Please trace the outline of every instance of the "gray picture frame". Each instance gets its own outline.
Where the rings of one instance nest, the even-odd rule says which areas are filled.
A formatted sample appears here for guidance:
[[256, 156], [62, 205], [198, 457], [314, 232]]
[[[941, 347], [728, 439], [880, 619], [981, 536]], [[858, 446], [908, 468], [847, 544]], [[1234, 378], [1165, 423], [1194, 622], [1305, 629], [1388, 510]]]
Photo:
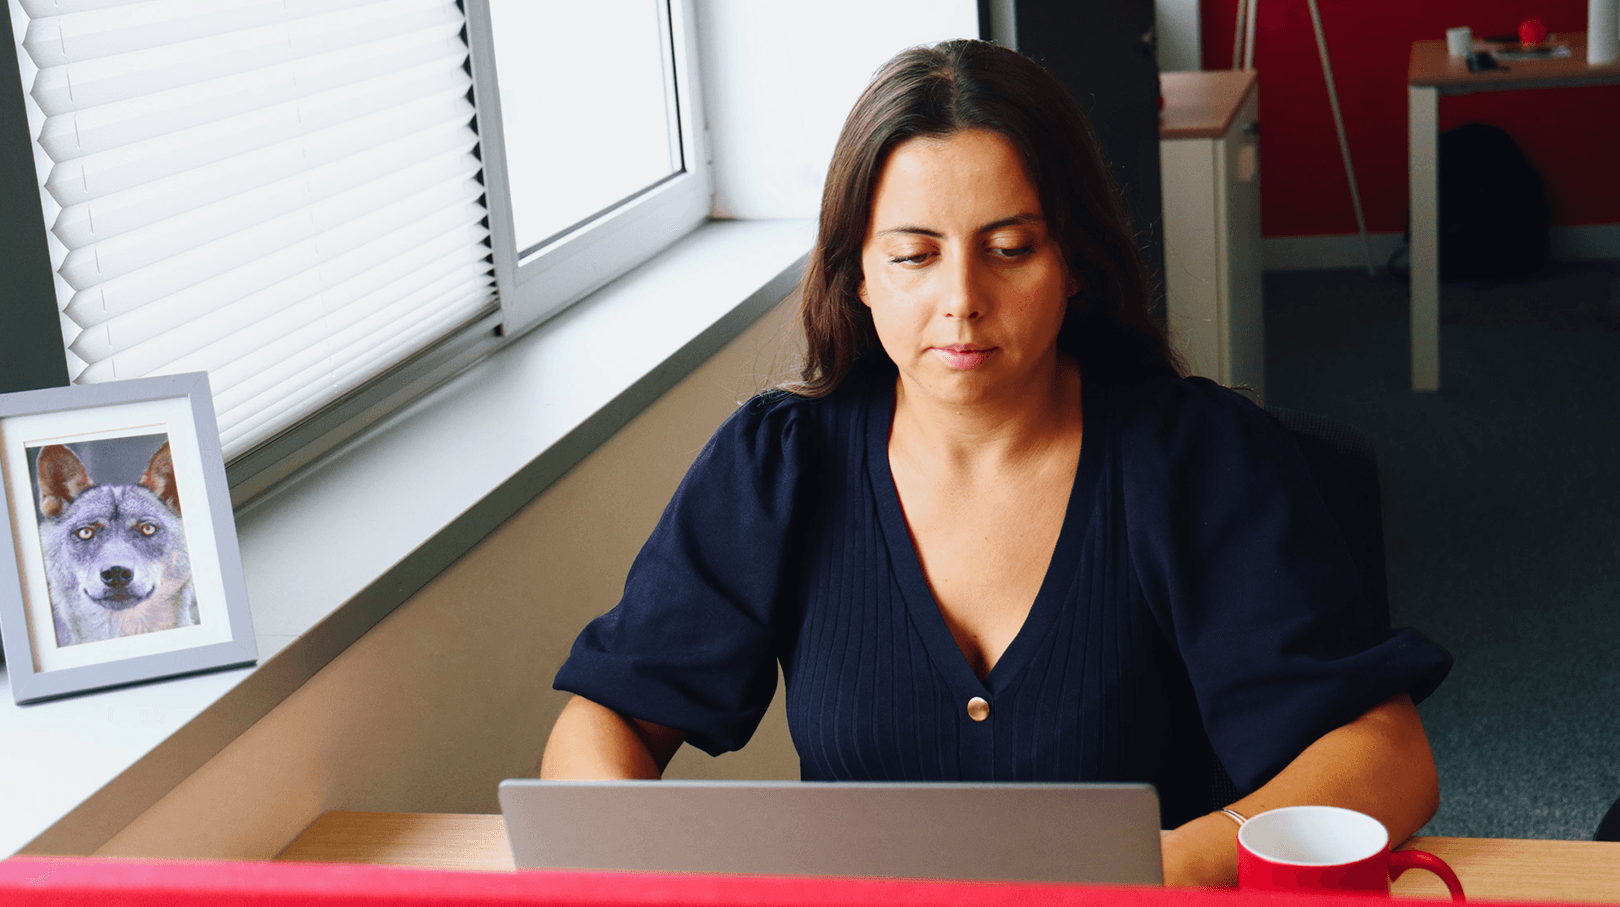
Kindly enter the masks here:
[[11, 521], [19, 495], [34, 513], [35, 493], [29, 476], [0, 475], [0, 635], [14, 701], [21, 704], [174, 676], [255, 664], [258, 657], [211, 391], [205, 372], [82, 385], [0, 394], [0, 433], [11, 418], [44, 414], [73, 413], [95, 415], [94, 411], [126, 405], [183, 399], [193, 425], [205, 500], [187, 496], [184, 509], [188, 526], [199, 508], [206, 512], [225, 601], [211, 604], [212, 614], [223, 614], [228, 624], [228, 639], [129, 656], [112, 655], [108, 660], [42, 670], [38, 665], [23, 577], [23, 558], [39, 554], [22, 550]]

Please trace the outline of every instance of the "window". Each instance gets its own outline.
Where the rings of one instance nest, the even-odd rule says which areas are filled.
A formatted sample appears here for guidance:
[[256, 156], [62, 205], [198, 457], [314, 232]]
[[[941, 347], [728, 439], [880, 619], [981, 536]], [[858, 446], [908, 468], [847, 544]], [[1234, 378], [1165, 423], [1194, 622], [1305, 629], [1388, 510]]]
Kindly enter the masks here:
[[500, 74], [498, 104], [506, 154], [514, 237], [520, 258], [531, 257], [570, 229], [682, 171], [668, 6], [660, 0], [599, 0], [592, 4], [537, 4], [530, 0], [489, 0], [490, 32]]
[[[79, 383], [208, 370], [237, 499], [258, 491], [495, 347], [498, 324], [508, 336], [533, 326], [671, 242], [708, 214], [708, 176], [691, 162], [699, 145], [687, 0], [579, 4], [557, 0], [336, 0], [9, 0], [71, 369]], [[495, 55], [503, 50], [510, 91], [501, 99]], [[601, 119], [604, 102], [623, 115]], [[516, 147], [502, 146], [503, 121]]]
[[711, 182], [705, 157], [696, 69], [697, 39], [689, 0], [597, 0], [588, 4], [549, 0], [468, 0], [468, 22], [485, 155], [497, 278], [508, 330], [515, 333], [534, 326], [623, 272], [623, 262], [643, 261], [704, 221], [710, 210]]

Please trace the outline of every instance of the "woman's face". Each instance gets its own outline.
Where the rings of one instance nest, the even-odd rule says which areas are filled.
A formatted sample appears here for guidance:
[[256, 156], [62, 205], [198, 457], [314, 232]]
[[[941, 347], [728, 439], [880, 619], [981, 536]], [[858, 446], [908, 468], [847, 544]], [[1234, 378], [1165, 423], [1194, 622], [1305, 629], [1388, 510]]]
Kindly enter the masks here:
[[968, 404], [1004, 399], [1054, 379], [1057, 367], [1056, 340], [1069, 298], [1075, 291], [1057, 241], [1049, 234], [1037, 191], [1017, 150], [998, 133], [975, 129], [940, 138], [917, 137], [895, 147], [879, 176], [862, 253], [863, 278], [858, 295], [871, 310], [880, 343], [899, 369], [905, 392], [918, 392], [945, 403]]

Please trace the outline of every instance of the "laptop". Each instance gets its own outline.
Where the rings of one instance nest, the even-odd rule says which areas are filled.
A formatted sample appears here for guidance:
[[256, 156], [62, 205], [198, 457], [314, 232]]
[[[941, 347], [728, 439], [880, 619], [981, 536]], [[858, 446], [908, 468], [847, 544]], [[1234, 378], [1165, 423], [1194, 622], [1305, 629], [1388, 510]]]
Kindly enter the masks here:
[[1158, 801], [1153, 786], [1145, 784], [840, 783], [776, 781], [634, 781], [584, 782], [513, 779], [499, 785], [499, 800], [518, 868], [1061, 882], [1158, 885], [1162, 883]]

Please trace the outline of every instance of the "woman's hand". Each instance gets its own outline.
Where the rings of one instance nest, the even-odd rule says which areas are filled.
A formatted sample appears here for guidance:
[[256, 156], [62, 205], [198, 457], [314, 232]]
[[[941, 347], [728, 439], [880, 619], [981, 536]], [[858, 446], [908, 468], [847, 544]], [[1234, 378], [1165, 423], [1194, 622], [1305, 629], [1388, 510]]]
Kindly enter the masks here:
[[683, 731], [625, 716], [576, 694], [566, 705], [553, 728], [539, 766], [539, 777], [546, 779], [593, 780], [628, 779], [658, 779], [685, 738]]
[[[1382, 822], [1390, 834], [1390, 848], [1396, 848], [1434, 815], [1439, 803], [1438, 783], [1431, 752], [1419, 717], [1410, 698], [1404, 692], [1380, 704], [1353, 721], [1320, 737], [1264, 786], [1231, 806], [1240, 814], [1250, 817], [1281, 806], [1310, 804], [1339, 806], [1367, 813]], [[1237, 824], [1223, 813], [1208, 814], [1162, 834], [1165, 885], [1228, 886], [1236, 884]]]
[[1227, 815], [1216, 813], [1202, 816], [1172, 830], [1163, 830], [1161, 840], [1164, 881], [1165, 886], [1202, 887], [1230, 887], [1236, 884], [1236, 864], [1237, 860], [1236, 823]]

